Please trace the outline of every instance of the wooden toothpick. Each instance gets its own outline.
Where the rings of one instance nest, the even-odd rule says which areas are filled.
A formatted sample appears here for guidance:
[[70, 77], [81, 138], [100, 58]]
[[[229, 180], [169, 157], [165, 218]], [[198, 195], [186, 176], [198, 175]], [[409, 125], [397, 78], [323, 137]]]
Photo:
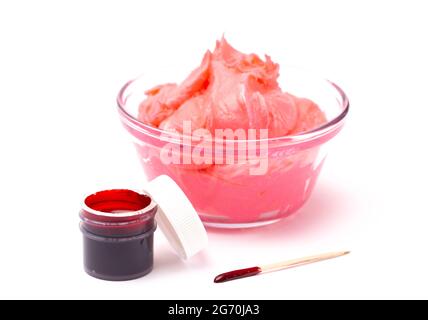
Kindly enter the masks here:
[[232, 271], [221, 274], [215, 277], [214, 282], [217, 283], [248, 277], [264, 273], [277, 271], [287, 269], [304, 265], [338, 257], [346, 255], [350, 253], [350, 251], [341, 251], [337, 252], [327, 253], [296, 259], [284, 261], [266, 265], [258, 266], [242, 269]]

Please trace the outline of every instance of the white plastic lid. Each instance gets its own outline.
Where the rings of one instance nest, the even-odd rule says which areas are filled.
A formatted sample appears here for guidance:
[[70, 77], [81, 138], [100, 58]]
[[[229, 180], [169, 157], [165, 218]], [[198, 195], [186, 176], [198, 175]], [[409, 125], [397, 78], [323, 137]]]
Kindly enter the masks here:
[[145, 185], [145, 191], [147, 191], [158, 205], [158, 210], [156, 214], [156, 220], [160, 228], [177, 254], [183, 259], [187, 259], [194, 255], [206, 247], [208, 240], [206, 231], [196, 211], [182, 190], [169, 176], [161, 175], [151, 181]]

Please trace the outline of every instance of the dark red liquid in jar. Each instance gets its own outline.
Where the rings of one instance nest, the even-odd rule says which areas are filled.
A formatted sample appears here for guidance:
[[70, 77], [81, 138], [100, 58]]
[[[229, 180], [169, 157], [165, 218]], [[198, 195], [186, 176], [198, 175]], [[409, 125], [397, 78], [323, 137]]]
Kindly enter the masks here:
[[107, 280], [128, 280], [140, 277], [150, 272], [153, 266], [153, 234], [156, 227], [154, 219], [157, 207], [148, 195], [140, 194], [130, 190], [117, 189], [101, 191], [93, 194], [85, 199], [80, 215], [81, 219], [81, 229], [84, 241], [84, 261], [85, 271], [92, 276]]

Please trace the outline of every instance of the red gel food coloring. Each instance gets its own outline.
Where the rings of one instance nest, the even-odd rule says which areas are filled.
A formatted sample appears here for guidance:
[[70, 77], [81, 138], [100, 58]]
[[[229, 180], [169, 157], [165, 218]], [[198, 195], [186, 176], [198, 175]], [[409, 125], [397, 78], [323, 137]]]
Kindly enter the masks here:
[[116, 189], [112, 190], [100, 191], [87, 197], [84, 202], [84, 206], [80, 214], [86, 230], [95, 234], [115, 237], [119, 237], [137, 235], [145, 232], [153, 228], [154, 224], [154, 219], [155, 210], [146, 210], [152, 202], [150, 196], [124, 189]]
[[106, 280], [128, 280], [140, 277], [151, 271], [153, 266], [153, 234], [156, 228], [156, 224], [154, 219], [157, 207], [148, 195], [140, 194], [131, 190], [117, 189], [97, 192], [87, 197], [84, 202], [80, 215], [81, 221], [80, 225], [84, 241], [84, 264], [85, 270], [89, 275]]
[[219, 283], [234, 280], [236, 279], [248, 277], [256, 275], [262, 272], [261, 268], [259, 267], [251, 267], [249, 268], [234, 270], [229, 272], [223, 273], [215, 277], [214, 281], [215, 283]]

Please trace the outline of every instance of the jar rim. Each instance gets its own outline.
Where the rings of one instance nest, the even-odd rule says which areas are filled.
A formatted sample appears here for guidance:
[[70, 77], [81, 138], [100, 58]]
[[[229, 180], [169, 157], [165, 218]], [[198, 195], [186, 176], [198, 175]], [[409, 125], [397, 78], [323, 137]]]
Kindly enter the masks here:
[[[124, 218], [138, 216], [143, 215], [148, 212], [152, 211], [157, 205], [156, 203], [148, 193], [144, 192], [139, 192], [135, 190], [129, 189], [105, 189], [107, 190], [102, 190], [91, 194], [85, 197], [82, 206], [82, 210], [87, 212], [95, 216], [103, 217], [120, 218]], [[110, 192], [113, 191], [120, 191], [129, 192], [133, 193], [138, 196], [148, 197], [150, 200], [149, 204], [138, 210], [129, 211], [121, 212], [107, 212], [95, 209], [90, 207], [87, 203], [88, 198], [95, 196], [104, 192]]]

